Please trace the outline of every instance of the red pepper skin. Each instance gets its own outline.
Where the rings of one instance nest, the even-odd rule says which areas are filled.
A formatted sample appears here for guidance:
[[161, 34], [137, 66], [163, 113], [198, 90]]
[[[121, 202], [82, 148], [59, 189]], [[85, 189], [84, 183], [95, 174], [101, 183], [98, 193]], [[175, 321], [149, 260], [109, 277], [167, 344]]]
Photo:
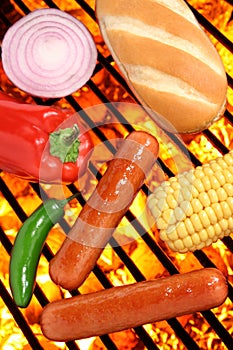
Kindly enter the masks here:
[[91, 153], [93, 148], [93, 144], [88, 131], [84, 132], [81, 124], [76, 115], [75, 120], [80, 130], [80, 134], [78, 138], [80, 142], [78, 159], [75, 163], [67, 162], [63, 163], [59, 158], [50, 154], [49, 147], [49, 135], [59, 128], [73, 127], [74, 117], [71, 111], [60, 109], [54, 107], [31, 104], [26, 104], [1, 92], [0, 93], [0, 169], [6, 172], [14, 174], [14, 175], [32, 182], [53, 183], [60, 183], [69, 184], [74, 182], [86, 172]]
[[0, 101], [9, 101], [13, 102], [24, 103], [24, 101], [17, 98], [9, 95], [1, 91], [0, 92]]

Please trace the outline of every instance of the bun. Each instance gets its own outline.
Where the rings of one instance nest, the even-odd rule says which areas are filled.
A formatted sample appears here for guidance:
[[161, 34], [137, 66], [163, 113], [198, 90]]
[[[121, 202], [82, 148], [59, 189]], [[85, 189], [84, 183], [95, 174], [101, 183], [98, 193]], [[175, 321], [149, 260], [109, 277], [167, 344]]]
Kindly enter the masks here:
[[214, 46], [202, 29], [184, 1], [172, 0], [168, 1], [160, 0], [97, 0], [96, 11], [102, 36], [119, 68], [129, 85], [143, 105], [159, 125], [172, 132], [191, 133], [200, 131], [207, 127], [222, 116], [226, 105], [227, 80], [223, 64], [219, 55]]

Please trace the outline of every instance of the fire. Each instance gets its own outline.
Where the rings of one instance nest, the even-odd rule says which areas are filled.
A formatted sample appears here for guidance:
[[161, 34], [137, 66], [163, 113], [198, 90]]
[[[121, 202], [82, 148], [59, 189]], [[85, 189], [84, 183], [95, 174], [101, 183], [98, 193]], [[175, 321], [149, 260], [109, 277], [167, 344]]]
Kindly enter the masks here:
[[[147, 279], [158, 278], [168, 275], [166, 270], [134, 229], [128, 223], [124, 217], [114, 236]], [[233, 37], [233, 23], [231, 19], [232, 7], [226, 2], [218, 0], [191, 0], [188, 2], [197, 9], [232, 41]], [[30, 347], [5, 304], [0, 299], [0, 349], [5, 350], [28, 350]], [[217, 336], [204, 321], [200, 314], [194, 316], [189, 315], [178, 318], [182, 325], [193, 338], [205, 349], [225, 349], [220, 344]], [[114, 286], [136, 282], [113, 249], [107, 246], [98, 263], [102, 270]], [[28, 216], [41, 202], [26, 181], [21, 180], [7, 174], [0, 175]], [[175, 349], [184, 350], [185, 346], [175, 337], [174, 332], [166, 322], [143, 326], [154, 340], [158, 347], [164, 350]], [[76, 1], [72, 0], [65, 1], [56, 0], [58, 7], [80, 17], [93, 34], [98, 48], [105, 57], [109, 54], [102, 40], [97, 25], [80, 7]], [[101, 71], [95, 75], [94, 81], [110, 100], [116, 101], [133, 102], [131, 98], [109, 73]], [[34, 296], [32, 301], [27, 309], [22, 311], [33, 332], [38, 338], [45, 349], [68, 349], [64, 343], [53, 343], [44, 338], [40, 331], [39, 320], [41, 307]], [[202, 162], [206, 162], [220, 155], [219, 151], [214, 147], [204, 134], [199, 134], [185, 139], [186, 145], [191, 152]], [[232, 276], [233, 270], [232, 255], [220, 241], [203, 250], [225, 275]], [[2, 194], [0, 194], [0, 224], [12, 243], [21, 225], [20, 221]], [[48, 261], [42, 256], [39, 264], [37, 281], [50, 301], [70, 296], [68, 292], [61, 290], [50, 281], [48, 274]], [[151, 229], [150, 219], [144, 210], [146, 199], [145, 194], [140, 193], [135, 200], [131, 208], [132, 212], [136, 217], [140, 216], [140, 222], [150, 235], [158, 241], [158, 235], [155, 228]], [[182, 273], [201, 267], [196, 258], [191, 254], [183, 255], [172, 253], [163, 243], [158, 242]], [[110, 335], [119, 349], [144, 349], [143, 344], [133, 331], [129, 330]], [[232, 127], [224, 117], [210, 128], [213, 134], [230, 150], [233, 146], [233, 132]], [[214, 311], [231, 335], [233, 331], [232, 321], [233, 311], [229, 300]], [[174, 146], [167, 138], [167, 142], [161, 142], [160, 156], [173, 172], [177, 171], [174, 162], [176, 148], [172, 151]], [[1, 245], [0, 250], [0, 276], [9, 292], [9, 275], [8, 270], [9, 256]], [[75, 95], [82, 107], [88, 107], [91, 101], [92, 105], [101, 103], [95, 94], [85, 87]], [[210, 36], [221, 56], [227, 73], [233, 76], [232, 56], [228, 50]], [[57, 225], [51, 230], [47, 241], [53, 252], [57, 251], [64, 237], [62, 229]], [[94, 338], [77, 341], [80, 350], [99, 350], [104, 348], [100, 338]], [[80, 289], [80, 293], [87, 293], [99, 290], [103, 288], [92, 272]], [[158, 139], [166, 137], [157, 131], [145, 115], [137, 114], [134, 121], [140, 128], [140, 122], [153, 132]], [[102, 131], [109, 137], [113, 138], [126, 133], [124, 127], [120, 124], [107, 131], [103, 126]], [[67, 209], [65, 217], [68, 223], [72, 225], [81, 208], [70, 205]], [[22, 94], [13, 87], [0, 70], [3, 87], [6, 92], [12, 92], [16, 95]], [[45, 6], [43, 1], [24, 0], [24, 4], [31, 10]], [[233, 90], [228, 88], [228, 111], [233, 111]], [[158, 171], [154, 179], [150, 179], [152, 188], [163, 179], [163, 174]], [[89, 177], [84, 179], [92, 184], [91, 190], [95, 185], [95, 178]], [[63, 107], [70, 107], [63, 98], [58, 104]], [[13, 0], [10, 1], [19, 14], [23, 14]], [[95, 0], [86, 1], [94, 10]], [[21, 95], [26, 101], [31, 102], [30, 96]], [[110, 117], [99, 115], [99, 120]], [[188, 165], [184, 163], [182, 166], [184, 170]], [[130, 109], [124, 113], [131, 113]]]

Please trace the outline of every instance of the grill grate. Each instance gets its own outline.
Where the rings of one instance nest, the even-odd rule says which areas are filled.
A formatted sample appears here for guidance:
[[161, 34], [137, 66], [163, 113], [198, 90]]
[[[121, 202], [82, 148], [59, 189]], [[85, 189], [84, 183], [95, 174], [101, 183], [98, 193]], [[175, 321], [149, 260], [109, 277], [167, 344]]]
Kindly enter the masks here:
[[[179, 271], [175, 264], [162, 248], [151, 236], [146, 230], [141, 221], [136, 218], [132, 211], [128, 210], [126, 217], [151, 251], [170, 274], [178, 273]], [[32, 349], [45, 349], [33, 332], [24, 315], [15, 305], [3, 281], [0, 281], [0, 294], [2, 298]], [[219, 338], [219, 349], [233, 349], [233, 342], [232, 335], [226, 329], [213, 311], [206, 311], [201, 314], [212, 329], [215, 331]], [[98, 51], [98, 62], [93, 76], [102, 71], [107, 71], [129, 95], [133, 102], [138, 102], [122, 77], [112, 64], [112, 56], [104, 57], [102, 53]], [[117, 121], [121, 123], [128, 132], [132, 131], [133, 127], [99, 87], [94, 83], [93, 78], [86, 85], [98, 99], [101, 103], [108, 104], [109, 112], [114, 115]], [[118, 245], [115, 238], [111, 238], [110, 243], [113, 250], [121, 260], [136, 281], [141, 281], [146, 279], [143, 273], [121, 246]], [[167, 321], [168, 325], [172, 328], [176, 337], [183, 343], [186, 348], [191, 350], [202, 349], [201, 345], [197, 344], [193, 339], [192, 335], [184, 328], [178, 319], [172, 319]], [[190, 6], [200, 24], [230, 52], [233, 53], [233, 43], [225, 36], [212, 24], [200, 14], [201, 13]], [[26, 213], [2, 178], [0, 176], [0, 189], [3, 195], [19, 219], [24, 222], [27, 217]], [[110, 152], [115, 153], [115, 149], [113, 145], [106, 137], [90, 116], [83, 110], [81, 116], [87, 125], [94, 131], [97, 138], [103, 142]], [[144, 327], [138, 327], [133, 330], [145, 348], [157, 350], [161, 348], [154, 341]], [[224, 154], [229, 151], [225, 144], [220, 141], [210, 130], [206, 130], [202, 133], [208, 140], [220, 153]], [[113, 286], [111, 281], [98, 265], [93, 270], [96, 277], [105, 289]], [[196, 166], [201, 164], [199, 159], [181, 144], [175, 135], [168, 135], [170, 138], [184, 154], [188, 153], [193, 164]], [[193, 252], [194, 256], [203, 267], [216, 267], [212, 260], [202, 251]], [[104, 348], [112, 350], [119, 349], [110, 334], [99, 337]], [[93, 21], [96, 21], [94, 9], [84, 0], [76, 0], [82, 11], [91, 17]], [[0, 237], [2, 245], [9, 255], [13, 244], [4, 231], [0, 226]], [[48, 299], [38, 284], [36, 284], [35, 295], [41, 305], [44, 306], [48, 303]], [[2, 7], [0, 10], [0, 20], [6, 29], [12, 24], [14, 20], [10, 20]], [[79, 101], [72, 96], [67, 96], [66, 101], [71, 107], [77, 111], [82, 111], [82, 106], [77, 102]], [[30, 10], [22, 0], [14, 0], [14, 2], [24, 14], [28, 14]], [[170, 168], [159, 158], [157, 163], [168, 176], [172, 176], [173, 174]], [[47, 242], [43, 249], [43, 254], [48, 261], [53, 257], [52, 251]], [[233, 253], [233, 242], [231, 237], [225, 237], [222, 241], [230, 252]], [[42, 190], [39, 185], [30, 183], [31, 189], [39, 196], [41, 196]], [[228, 109], [224, 115], [230, 126], [233, 125], [233, 116]], [[59, 100], [50, 99], [45, 102], [37, 98], [35, 98], [36, 103], [51, 105]], [[64, 218], [59, 224], [66, 234], [70, 228]], [[68, 342], [65, 346], [69, 349], [79, 349], [77, 342]], [[101, 176], [93, 164], [90, 164], [89, 170], [98, 178]], [[44, 2], [48, 7], [59, 8], [52, 0], [45, 0]], [[233, 302], [233, 287], [229, 282], [229, 299]], [[233, 89], [233, 78], [228, 75], [228, 83], [230, 88]], [[73, 184], [68, 186], [72, 193], [77, 192], [77, 187]], [[144, 184], [143, 190], [147, 195], [149, 190]], [[84, 198], [79, 201], [82, 206], [85, 202]], [[80, 292], [74, 291], [70, 294], [75, 295]], [[231, 4], [230, 0], [225, 2]]]

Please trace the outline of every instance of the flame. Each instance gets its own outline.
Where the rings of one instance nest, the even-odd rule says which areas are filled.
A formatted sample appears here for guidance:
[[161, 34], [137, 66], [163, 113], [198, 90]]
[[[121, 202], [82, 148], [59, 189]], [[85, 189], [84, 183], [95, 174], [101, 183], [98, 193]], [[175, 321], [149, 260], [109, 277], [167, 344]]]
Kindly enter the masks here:
[[[137, 265], [147, 279], [158, 278], [168, 275], [166, 270], [137, 233], [124, 217], [114, 236], [120, 243], [125, 251]], [[233, 38], [233, 23], [231, 19], [232, 7], [227, 2], [212, 0], [190, 0], [189, 2], [228, 37], [232, 42]], [[160, 241], [155, 228], [151, 229], [149, 219], [144, 211], [146, 198], [144, 193], [140, 192], [136, 198], [131, 208], [135, 217], [139, 217], [142, 224], [152, 237], [156, 239], [182, 273], [202, 267], [192, 254], [183, 255], [173, 253]], [[17, 349], [28, 350], [29, 346], [20, 329], [2, 300], [0, 300], [0, 349], [5, 350]], [[200, 314], [179, 317], [179, 321], [193, 338], [204, 349], [219, 350], [221, 345], [216, 335], [206, 323]], [[133, 277], [115, 252], [107, 246], [98, 262], [99, 265], [114, 286], [136, 282]], [[3, 179], [28, 215], [42, 202], [31, 189], [27, 182], [16, 178], [8, 174], [0, 173]], [[161, 349], [177, 349], [182, 350], [186, 348], [174, 334], [174, 332], [165, 321], [143, 326]], [[109, 53], [101, 38], [97, 24], [86, 14], [74, 0], [57, 0], [56, 4], [63, 10], [67, 11], [81, 19], [94, 35], [97, 47], [105, 57]], [[109, 73], [102, 70], [94, 78], [95, 83], [111, 101], [134, 102]], [[49, 342], [41, 333], [39, 322], [41, 307], [34, 296], [32, 301], [27, 309], [22, 311], [29, 324], [45, 349], [66, 349], [66, 344]], [[198, 134], [185, 141], [189, 150], [203, 163], [217, 157], [220, 153], [203, 134]], [[221, 241], [203, 250], [224, 274], [230, 279], [233, 274], [233, 263], [231, 254]], [[20, 221], [4, 197], [0, 194], [0, 224], [12, 243], [21, 225]], [[50, 301], [70, 296], [68, 292], [61, 290], [50, 281], [48, 274], [48, 261], [42, 256], [39, 263], [37, 281]], [[144, 349], [143, 345], [132, 330], [128, 330], [109, 335], [120, 349]], [[232, 149], [233, 135], [232, 127], [224, 117], [209, 129], [227, 148]], [[233, 314], [231, 302], [227, 300], [222, 306], [213, 310], [231, 335], [233, 332], [232, 318]], [[166, 142], [161, 142], [160, 156], [173, 172], [177, 171], [174, 162], [177, 150], [168, 138]], [[89, 106], [90, 100], [93, 106], [101, 102], [95, 94], [86, 87], [74, 95], [84, 108]], [[4, 281], [5, 286], [10, 292], [8, 267], [9, 263], [9, 256], [1, 245], [0, 250], [0, 276]], [[223, 61], [227, 73], [233, 76], [232, 56], [230, 52], [210, 36]], [[55, 253], [64, 238], [64, 234], [60, 227], [56, 225], [48, 236], [48, 244]], [[99, 290], [103, 288], [92, 272], [80, 289], [80, 293], [87, 293]], [[93, 338], [77, 341], [80, 350], [98, 350], [103, 349], [103, 345], [99, 338]], [[146, 123], [147, 127], [160, 140], [165, 137], [160, 130], [155, 130], [149, 119], [144, 115], [134, 115], [138, 127]], [[2, 84], [5, 91], [21, 97], [30, 102], [31, 98], [14, 88], [1, 72]], [[67, 209], [65, 219], [72, 225], [81, 208], [70, 205]], [[126, 131], [122, 125], [118, 124], [110, 130], [103, 129], [107, 136], [125, 135]], [[25, 5], [32, 11], [39, 7], [47, 7], [43, 1], [24, 0]], [[228, 88], [228, 105], [229, 111], [233, 112], [233, 93], [231, 88]], [[157, 172], [154, 179], [150, 179], [152, 188], [163, 179], [164, 174]], [[64, 98], [57, 104], [62, 107], [70, 107]], [[95, 178], [89, 177], [85, 181], [90, 182], [93, 189], [95, 185]], [[11, 0], [11, 2], [19, 14], [24, 15], [16, 4]], [[94, 9], [96, 0], [85, 0]], [[188, 164], [182, 164], [184, 170]], [[131, 113], [130, 109], [124, 113]], [[104, 117], [100, 115], [100, 122]], [[108, 114], [104, 118], [109, 118]]]

